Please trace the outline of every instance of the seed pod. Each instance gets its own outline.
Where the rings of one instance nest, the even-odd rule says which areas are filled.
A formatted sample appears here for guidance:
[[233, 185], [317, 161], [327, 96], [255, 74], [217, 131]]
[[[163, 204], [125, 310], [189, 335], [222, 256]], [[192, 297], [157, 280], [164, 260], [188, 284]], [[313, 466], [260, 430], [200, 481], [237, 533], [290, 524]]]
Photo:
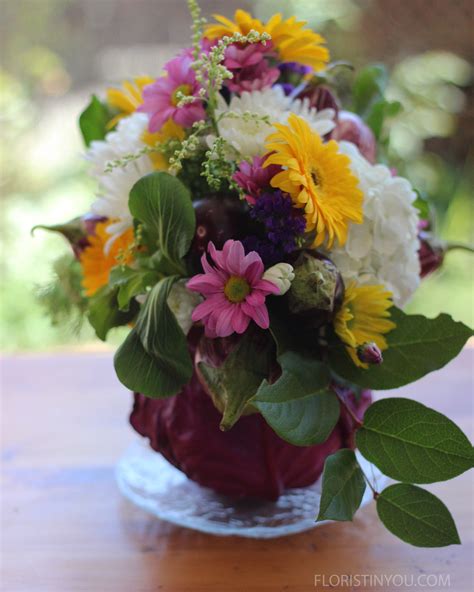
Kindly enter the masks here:
[[344, 295], [344, 285], [341, 275], [333, 262], [316, 251], [304, 251], [294, 265], [294, 272], [295, 276], [288, 294], [288, 305], [290, 314], [297, 316], [314, 328], [331, 322], [335, 314], [342, 304]]

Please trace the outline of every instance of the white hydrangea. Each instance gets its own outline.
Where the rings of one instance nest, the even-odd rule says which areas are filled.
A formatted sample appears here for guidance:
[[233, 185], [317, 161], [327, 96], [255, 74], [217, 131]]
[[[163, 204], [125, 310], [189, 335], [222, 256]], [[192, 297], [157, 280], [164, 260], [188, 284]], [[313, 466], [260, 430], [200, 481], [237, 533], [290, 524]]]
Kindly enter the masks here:
[[[286, 123], [290, 114], [294, 113], [304, 118], [315, 131], [322, 136], [331, 131], [335, 126], [334, 120], [335, 112], [332, 108], [319, 111], [309, 106], [308, 98], [294, 100], [286, 96], [280, 87], [273, 87], [258, 91], [244, 92], [240, 96], [233, 96], [228, 106], [221, 96], [216, 114], [219, 119], [218, 125], [221, 136], [239, 152], [244, 159], [265, 153], [265, 141], [268, 135], [274, 131], [270, 123]], [[268, 118], [269, 123], [258, 119], [246, 117], [246, 113]], [[214, 137], [209, 135], [207, 143], [212, 144]], [[225, 116], [227, 112], [231, 116]]]
[[147, 114], [135, 113], [130, 116], [120, 120], [115, 130], [107, 134], [104, 141], [96, 141], [92, 142], [86, 154], [86, 158], [91, 164], [90, 174], [99, 182], [99, 193], [91, 208], [94, 214], [118, 220], [107, 228], [112, 237], [107, 246], [111, 244], [114, 238], [132, 226], [133, 219], [128, 207], [129, 193], [134, 184], [143, 176], [155, 170], [148, 155], [144, 155], [128, 164], [125, 168], [116, 167], [110, 172], [105, 172], [106, 167], [109, 162], [137, 152], [144, 147], [142, 136], [147, 127], [148, 119]]
[[363, 284], [382, 284], [392, 291], [395, 304], [400, 307], [405, 304], [418, 287], [420, 269], [418, 255], [419, 242], [417, 237], [418, 211], [413, 205], [416, 195], [408, 181], [400, 177], [392, 176], [390, 170], [384, 165], [372, 165], [363, 157], [355, 146], [348, 142], [340, 142], [340, 151], [350, 157], [352, 170], [359, 180], [364, 196], [363, 210], [365, 219], [361, 225], [354, 224], [350, 227], [346, 244], [330, 251], [329, 256], [339, 268], [345, 282], [353, 280]]

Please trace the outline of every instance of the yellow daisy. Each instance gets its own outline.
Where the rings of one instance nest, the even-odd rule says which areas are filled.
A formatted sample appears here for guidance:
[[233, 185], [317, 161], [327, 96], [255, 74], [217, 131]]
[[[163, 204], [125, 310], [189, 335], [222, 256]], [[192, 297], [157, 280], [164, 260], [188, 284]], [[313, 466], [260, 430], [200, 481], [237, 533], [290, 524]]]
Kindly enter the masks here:
[[314, 246], [320, 246], [327, 238], [327, 247], [331, 248], [335, 239], [342, 245], [346, 242], [349, 222], [361, 223], [363, 218], [362, 209], [363, 195], [358, 186], [358, 180], [352, 173], [349, 166], [349, 157], [338, 152], [338, 145], [334, 140], [323, 143], [321, 137], [313, 131], [305, 120], [292, 113], [288, 119], [288, 125], [274, 124], [277, 131], [267, 138], [266, 148], [270, 153], [263, 166], [274, 164], [282, 166], [283, 170], [271, 179], [272, 186], [290, 194], [296, 207], [304, 208], [308, 231], [316, 230]]
[[295, 16], [284, 21], [280, 13], [272, 16], [268, 23], [263, 23], [258, 19], [253, 18], [250, 14], [242, 10], [237, 10], [234, 16], [235, 22], [220, 15], [213, 15], [217, 23], [207, 25], [205, 31], [205, 37], [211, 40], [217, 39], [226, 35], [231, 36], [236, 32], [246, 35], [252, 30], [262, 33], [266, 32], [270, 34], [273, 48], [277, 51], [281, 62], [297, 62], [312, 67], [316, 72], [324, 69], [329, 60], [329, 51], [323, 46], [325, 39], [320, 35], [305, 27], [306, 21], [297, 21]]
[[82, 266], [83, 278], [82, 284], [85, 290], [86, 296], [91, 297], [102, 287], [108, 284], [110, 271], [119, 261], [125, 265], [130, 263], [133, 259], [131, 248], [134, 240], [134, 234], [131, 228], [126, 231], [113, 242], [107, 253], [105, 253], [104, 248], [107, 241], [111, 238], [106, 229], [110, 225], [110, 221], [98, 223], [95, 228], [95, 234], [88, 237], [89, 244], [80, 255], [80, 262]]
[[109, 129], [113, 128], [120, 119], [133, 113], [143, 102], [142, 92], [144, 87], [154, 82], [154, 78], [147, 76], [134, 78], [133, 82], [127, 81], [122, 81], [122, 88], [111, 88], [107, 89], [107, 103], [112, 107], [120, 112], [107, 124]]
[[353, 281], [346, 288], [343, 303], [334, 320], [334, 328], [337, 335], [347, 346], [347, 351], [354, 363], [359, 367], [368, 368], [368, 364], [361, 362], [357, 355], [357, 347], [369, 342], [374, 342], [382, 352], [388, 347], [384, 335], [396, 327], [395, 323], [389, 320], [390, 314], [389, 310], [393, 305], [391, 292], [381, 285], [358, 285]]
[[[154, 148], [157, 144], [161, 144], [171, 139], [175, 139], [181, 141], [185, 139], [185, 133], [182, 127], [176, 124], [172, 119], [168, 119], [159, 131], [154, 133], [147, 131], [143, 133], [142, 138], [143, 142], [149, 146]], [[154, 166], [158, 170], [168, 169], [168, 161], [162, 152], [157, 151], [149, 153], [149, 156]]]

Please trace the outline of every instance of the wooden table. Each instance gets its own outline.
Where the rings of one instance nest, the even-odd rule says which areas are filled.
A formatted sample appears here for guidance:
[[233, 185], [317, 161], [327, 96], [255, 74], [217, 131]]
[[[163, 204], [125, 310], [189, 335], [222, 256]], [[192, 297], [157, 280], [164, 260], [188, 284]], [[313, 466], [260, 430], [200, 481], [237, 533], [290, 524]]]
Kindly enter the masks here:
[[[381, 587], [365, 578], [366, 585], [350, 587], [341, 580], [341, 575], [383, 575], [409, 578], [433, 574], [450, 579], [450, 589], [457, 592], [473, 590], [473, 478], [466, 474], [453, 481], [428, 487], [443, 499], [455, 517], [464, 545], [437, 549], [420, 549], [404, 544], [387, 532], [378, 520], [373, 504], [359, 512], [354, 522], [329, 524], [299, 535], [270, 540], [219, 538], [176, 527], [151, 517], [120, 497], [114, 481], [114, 463], [135, 436], [127, 423], [131, 397], [115, 379], [110, 353], [8, 356], [3, 362], [2, 419], [3, 510], [2, 515], [2, 592], [224, 592], [340, 590], [406, 590], [397, 579]], [[449, 415], [472, 437], [473, 427], [472, 367], [474, 350], [466, 348], [460, 357], [444, 369], [401, 391]], [[442, 581], [426, 590], [447, 590]], [[323, 585], [315, 586], [315, 575]]]

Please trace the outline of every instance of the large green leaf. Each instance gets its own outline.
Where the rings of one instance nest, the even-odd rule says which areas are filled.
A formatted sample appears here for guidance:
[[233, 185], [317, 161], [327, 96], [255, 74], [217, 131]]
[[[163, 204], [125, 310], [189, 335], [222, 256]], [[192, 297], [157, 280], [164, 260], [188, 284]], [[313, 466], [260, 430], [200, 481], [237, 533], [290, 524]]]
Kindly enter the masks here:
[[323, 442], [328, 438], [339, 418], [340, 408], [336, 394], [329, 388], [330, 374], [325, 364], [316, 360], [306, 358], [294, 352], [289, 351], [279, 357], [279, 361], [282, 368], [282, 376], [274, 383], [263, 382], [252, 402], [260, 411], [268, 423], [280, 437], [295, 445], [306, 446]]
[[186, 339], [167, 303], [168, 296], [176, 277], [172, 276], [161, 280], [149, 293], [147, 300], [140, 313], [135, 327], [116, 353], [114, 363], [116, 372], [120, 381], [131, 390], [140, 392], [147, 396], [155, 398], [169, 396], [177, 393], [183, 385], [187, 383], [191, 377], [193, 368], [188, 351]]
[[389, 486], [377, 497], [377, 509], [379, 517], [388, 530], [405, 542], [420, 547], [440, 547], [455, 544], [460, 544], [459, 536], [453, 519], [448, 509], [437, 497], [425, 490], [414, 485], [400, 483]]
[[342, 342], [329, 348], [329, 362], [335, 373], [349, 381], [364, 387], [382, 390], [396, 388], [412, 382], [435, 370], [442, 367], [457, 355], [472, 334], [472, 330], [462, 323], [454, 321], [448, 314], [442, 314], [433, 320], [420, 315], [407, 315], [393, 306], [391, 316], [397, 327], [387, 335], [388, 349], [383, 352], [384, 360], [380, 366], [373, 366], [366, 370], [356, 367], [348, 355]]
[[363, 425], [356, 434], [356, 440], [359, 450], [368, 460], [376, 465], [383, 473], [396, 480], [418, 483], [428, 483], [450, 479], [471, 468], [474, 460], [473, 449], [468, 439], [454, 423], [443, 415], [413, 400], [402, 398], [388, 398], [374, 403], [367, 410], [364, 417]]
[[230, 429], [245, 411], [250, 411], [249, 400], [254, 396], [263, 380], [269, 376], [273, 360], [273, 345], [267, 333], [257, 334], [251, 330], [243, 336], [237, 346], [226, 359], [222, 365], [217, 368], [199, 362], [199, 368], [217, 407], [223, 410], [223, 415], [220, 427], [224, 430]]
[[111, 114], [107, 106], [103, 103], [94, 95], [93, 95], [89, 104], [79, 117], [79, 126], [86, 146], [89, 146], [92, 141], [97, 140], [102, 140], [105, 138], [107, 131], [107, 125], [111, 117]]
[[98, 338], [105, 341], [109, 330], [115, 327], [126, 325], [136, 316], [139, 308], [137, 303], [133, 303], [131, 307], [125, 312], [120, 310], [118, 305], [117, 298], [118, 289], [108, 286], [104, 286], [89, 300], [88, 319], [95, 331]]
[[359, 507], [366, 487], [365, 480], [353, 450], [342, 449], [326, 458], [322, 480], [322, 492], [318, 517], [318, 521], [327, 519], [343, 521], [352, 520], [354, 514]]
[[144, 294], [147, 288], [157, 283], [160, 277], [156, 272], [148, 269], [136, 269], [126, 266], [121, 265], [112, 269], [110, 273], [109, 285], [118, 288], [118, 293], [117, 298], [119, 309], [125, 311], [129, 310], [131, 299], [140, 294]]
[[166, 172], [155, 172], [141, 178], [133, 187], [130, 193], [129, 206], [132, 215], [144, 225], [146, 231], [151, 237], [159, 251], [159, 270], [166, 274], [177, 273], [184, 276], [186, 270], [182, 259], [189, 249], [195, 230], [195, 214], [189, 192], [182, 182]]

